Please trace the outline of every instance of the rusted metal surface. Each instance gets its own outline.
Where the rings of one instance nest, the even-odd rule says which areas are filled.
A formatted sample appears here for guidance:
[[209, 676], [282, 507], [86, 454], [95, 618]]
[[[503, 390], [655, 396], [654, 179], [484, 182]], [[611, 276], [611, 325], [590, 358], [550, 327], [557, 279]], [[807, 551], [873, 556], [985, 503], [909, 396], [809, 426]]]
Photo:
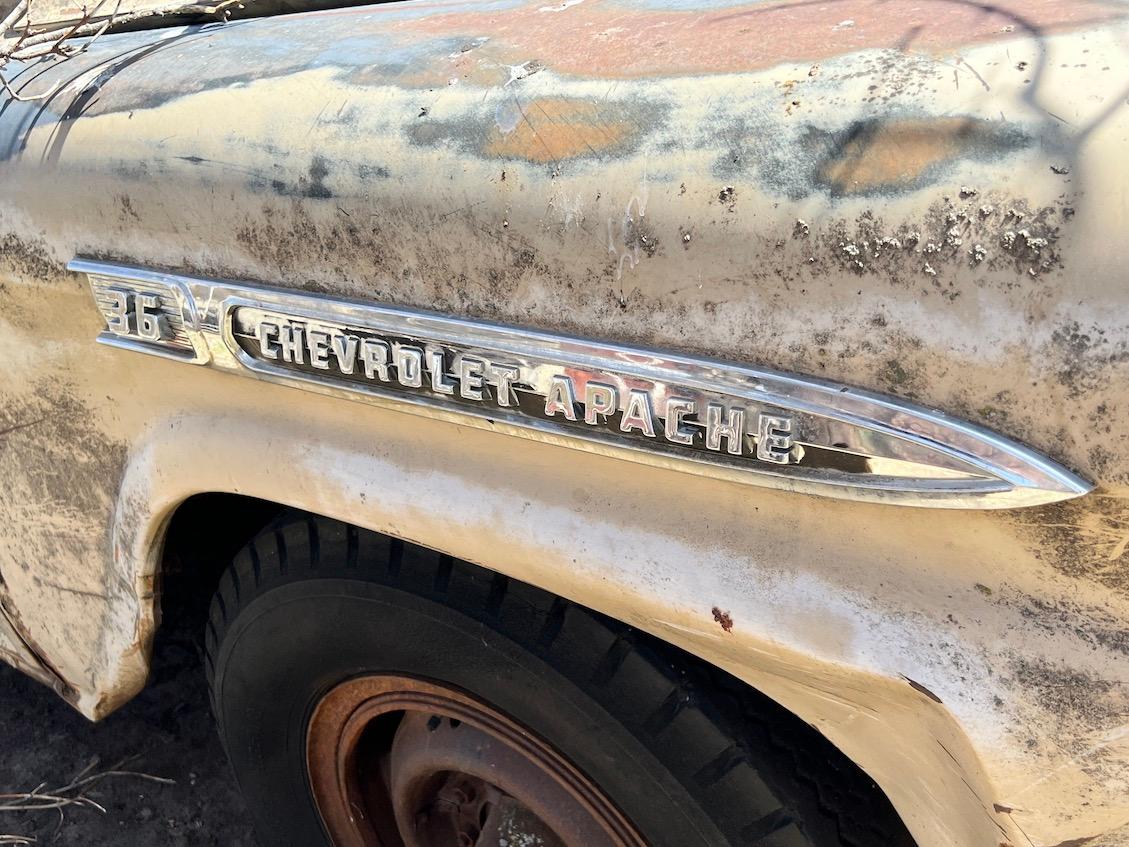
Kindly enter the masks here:
[[[816, 725], [884, 786], [921, 844], [1123, 843], [1128, 816], [1129, 420], [1129, 313], [1121, 248], [1129, 218], [1125, 142], [1129, 120], [1124, 9], [1097, 1], [979, 4], [931, 0], [892, 12], [887, 4], [503, 0], [493, 4], [421, 3], [104, 37], [87, 54], [10, 73], [24, 95], [62, 87], [44, 101], [0, 103], [0, 251], [3, 441], [2, 602], [19, 613], [20, 639], [49, 661], [84, 714], [103, 716], [142, 685], [154, 619], [152, 590], [163, 523], [182, 498], [209, 489], [260, 495], [406, 537], [540, 585], [651, 631], [734, 672]], [[406, 305], [814, 374], [928, 403], [1027, 443], [1100, 484], [1080, 501], [1012, 512], [941, 515], [742, 489], [657, 469], [626, 475], [619, 463], [341, 403], [93, 347], [101, 323], [82, 281], [62, 268], [76, 255]]]
[[322, 698], [310, 718], [306, 748], [307, 767], [319, 811], [336, 845], [358, 847], [402, 844], [407, 847], [509, 843], [564, 847], [582, 844], [597, 847], [644, 847], [644, 843], [615, 805], [558, 751], [509, 717], [461, 691], [410, 677], [374, 673], [341, 683]]

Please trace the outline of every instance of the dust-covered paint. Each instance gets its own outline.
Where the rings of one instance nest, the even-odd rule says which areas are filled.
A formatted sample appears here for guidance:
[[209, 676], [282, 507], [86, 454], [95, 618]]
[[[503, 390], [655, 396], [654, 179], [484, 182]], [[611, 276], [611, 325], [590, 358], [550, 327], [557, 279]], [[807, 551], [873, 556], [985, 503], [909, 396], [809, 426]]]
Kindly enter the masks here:
[[[164, 521], [183, 498], [208, 489], [264, 496], [410, 539], [545, 587], [652, 632], [732, 671], [814, 724], [882, 784], [922, 845], [1121, 843], [1129, 816], [1126, 717], [1129, 539], [1129, 316], [1120, 247], [1126, 230], [1127, 30], [1120, 7], [1086, 1], [983, 5], [935, 0], [892, 15], [886, 5], [597, 0], [537, 3], [415, 3], [104, 37], [82, 56], [8, 70], [17, 89], [44, 100], [0, 103], [0, 284], [5, 427], [0, 476], [19, 495], [5, 500], [0, 572], [11, 634], [0, 629], [0, 649], [40, 656], [84, 714], [103, 716], [142, 686], [154, 620], [153, 591]], [[100, 321], [81, 280], [62, 269], [76, 255], [373, 300], [765, 365], [913, 398], [1027, 443], [1100, 484], [1098, 492], [1068, 504], [993, 514], [934, 514], [746, 490], [657, 469], [632, 474], [618, 461], [466, 430], [95, 347]]]

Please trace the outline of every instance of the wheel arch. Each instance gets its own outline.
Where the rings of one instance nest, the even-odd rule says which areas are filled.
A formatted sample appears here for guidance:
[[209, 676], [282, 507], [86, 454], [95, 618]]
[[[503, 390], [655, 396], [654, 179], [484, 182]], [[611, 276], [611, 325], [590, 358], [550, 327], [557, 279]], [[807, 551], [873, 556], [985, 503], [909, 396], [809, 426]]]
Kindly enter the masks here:
[[[116, 564], [138, 586], [133, 633], [109, 633], [103, 645], [110, 670], [97, 691], [84, 693], [78, 705], [89, 717], [105, 716], [144, 685], [151, 642], [160, 614], [160, 587], [170, 553], [181, 554], [174, 544], [201, 527], [214, 526], [215, 516], [246, 517], [248, 539], [272, 510], [296, 509], [339, 520], [424, 546], [531, 584], [630, 625], [729, 674], [774, 701], [823, 735], [884, 790], [919, 844], [928, 847], [957, 843], [1001, 843], [1012, 837], [1010, 821], [993, 808], [991, 788], [974, 749], [950, 712], [928, 691], [888, 677], [792, 650], [756, 633], [729, 628], [725, 610], [718, 608], [709, 626], [688, 626], [679, 589], [643, 579], [629, 585], [561, 571], [560, 530], [577, 530], [551, 501], [523, 500], [522, 508], [547, 527], [540, 536], [508, 543], [505, 517], [514, 503], [512, 491], [494, 492], [476, 484], [474, 471], [452, 473], [440, 454], [423, 467], [412, 457], [369, 451], [346, 430], [324, 433], [315, 451], [301, 425], [290, 421], [225, 419], [202, 415], [178, 417], [174, 427], [154, 425], [130, 454], [114, 519], [113, 535]], [[604, 534], [615, 526], [589, 527]]]

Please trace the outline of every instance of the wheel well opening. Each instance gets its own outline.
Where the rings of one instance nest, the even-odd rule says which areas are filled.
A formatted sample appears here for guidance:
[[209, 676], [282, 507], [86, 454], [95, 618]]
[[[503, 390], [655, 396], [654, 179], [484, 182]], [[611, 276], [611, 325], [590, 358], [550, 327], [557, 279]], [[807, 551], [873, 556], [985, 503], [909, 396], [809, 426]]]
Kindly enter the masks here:
[[[748, 737], [751, 748], [773, 749], [794, 759], [795, 778], [814, 787], [822, 803], [846, 804], [855, 808], [855, 837], [841, 832], [841, 843], [859, 847], [858, 833], [872, 827], [877, 834], [884, 826], [887, 838], [896, 826], [896, 838], [874, 842], [911, 846], [914, 842], [882, 789], [855, 763], [812, 726], [775, 701], [730, 674], [677, 647], [629, 625], [559, 597], [553, 606], [576, 605], [618, 633], [617, 640], [654, 653], [673, 672], [676, 693], [709, 688], [728, 722], [743, 724], [755, 716], [753, 730], [758, 738]], [[185, 501], [176, 509], [167, 531], [160, 579], [162, 631], [172, 622], [183, 631], [192, 630], [202, 646], [210, 602], [235, 555], [262, 530], [276, 521], [302, 515], [313, 521], [321, 517], [262, 500], [231, 494], [200, 494]], [[408, 547], [437, 558], [437, 574], [449, 572], [452, 565], [477, 575], [474, 580], [483, 586], [496, 583], [500, 575], [486, 568], [389, 536], [380, 536], [398, 562]], [[510, 585], [523, 584], [511, 578], [501, 577]], [[753, 749], [736, 751], [743, 756]], [[438, 576], [435, 590], [440, 592]]]
[[162, 624], [187, 618], [203, 627], [209, 604], [221, 577], [236, 553], [260, 530], [284, 510], [279, 504], [247, 496], [223, 493], [203, 493], [188, 498], [177, 507], [166, 530], [160, 569], [158, 575], [160, 590], [159, 610]]

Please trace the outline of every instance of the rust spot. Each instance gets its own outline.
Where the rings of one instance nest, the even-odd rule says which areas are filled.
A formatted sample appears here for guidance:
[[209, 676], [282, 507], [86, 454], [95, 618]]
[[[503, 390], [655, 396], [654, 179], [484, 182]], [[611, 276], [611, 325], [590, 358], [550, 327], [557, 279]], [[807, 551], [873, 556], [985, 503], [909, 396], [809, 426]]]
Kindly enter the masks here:
[[724, 611], [716, 606], [712, 608], [713, 618], [721, 627], [725, 632], [731, 632], [733, 625], [732, 619], [728, 611]]
[[618, 146], [633, 134], [634, 127], [627, 122], [602, 114], [598, 104], [586, 100], [557, 98], [541, 98], [516, 107], [518, 111], [516, 125], [508, 131], [496, 126], [490, 130], [484, 148], [486, 155], [503, 158], [520, 158], [539, 163], [556, 162], [582, 155], [594, 155]]

